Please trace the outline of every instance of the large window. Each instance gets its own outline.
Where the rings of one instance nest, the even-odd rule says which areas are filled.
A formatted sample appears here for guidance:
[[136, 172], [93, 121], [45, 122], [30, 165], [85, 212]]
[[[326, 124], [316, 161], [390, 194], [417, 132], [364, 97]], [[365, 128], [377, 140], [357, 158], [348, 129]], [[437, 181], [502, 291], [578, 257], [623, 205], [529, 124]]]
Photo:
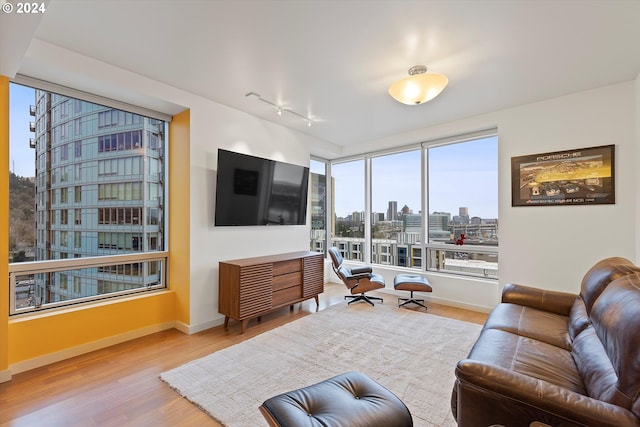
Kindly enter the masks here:
[[327, 220], [326, 209], [327, 182], [326, 181], [326, 163], [312, 159], [310, 162], [310, 169], [311, 193], [310, 191], [311, 222], [310, 250], [317, 252], [326, 253], [326, 247], [325, 243], [326, 237], [326, 224]]
[[20, 313], [129, 293], [165, 287], [164, 273], [165, 253], [165, 167], [163, 154], [166, 146], [167, 121], [45, 90], [12, 83], [10, 87], [10, 251], [11, 314]]
[[421, 150], [417, 149], [404, 152], [373, 157], [371, 161], [371, 198], [372, 202], [371, 223], [371, 259], [373, 263], [384, 264], [406, 267], [421, 267], [421, 257], [415, 258], [411, 256], [415, 249], [420, 247], [422, 230], [421, 193]]
[[365, 215], [365, 191], [364, 160], [357, 160], [332, 165], [333, 203], [334, 215], [332, 229], [332, 242], [340, 251], [343, 257], [347, 259], [363, 261], [363, 254], [365, 241], [364, 237]]
[[[333, 191], [334, 220], [331, 244], [341, 251], [345, 259], [399, 267], [489, 278], [498, 278], [498, 164], [498, 142], [494, 132], [480, 132], [475, 135], [439, 141], [430, 141], [403, 151], [391, 153], [369, 153], [361, 159], [344, 162], [336, 161], [331, 164]], [[370, 224], [369, 233], [364, 232], [366, 223]], [[370, 197], [365, 197], [366, 188], [370, 188]]]
[[497, 278], [498, 212], [497, 137], [492, 136], [484, 138], [428, 147], [428, 170], [429, 244], [428, 251], [430, 255], [428, 266], [430, 270], [476, 275], [486, 277]]

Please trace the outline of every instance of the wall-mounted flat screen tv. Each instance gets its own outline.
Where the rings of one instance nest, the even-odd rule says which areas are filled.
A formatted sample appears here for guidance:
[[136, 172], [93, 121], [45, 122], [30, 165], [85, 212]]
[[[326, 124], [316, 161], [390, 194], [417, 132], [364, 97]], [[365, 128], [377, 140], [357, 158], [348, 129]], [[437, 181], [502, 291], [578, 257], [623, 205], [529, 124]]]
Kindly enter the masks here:
[[216, 188], [215, 225], [220, 226], [283, 225], [305, 225], [306, 219], [309, 167], [301, 166], [219, 149]]

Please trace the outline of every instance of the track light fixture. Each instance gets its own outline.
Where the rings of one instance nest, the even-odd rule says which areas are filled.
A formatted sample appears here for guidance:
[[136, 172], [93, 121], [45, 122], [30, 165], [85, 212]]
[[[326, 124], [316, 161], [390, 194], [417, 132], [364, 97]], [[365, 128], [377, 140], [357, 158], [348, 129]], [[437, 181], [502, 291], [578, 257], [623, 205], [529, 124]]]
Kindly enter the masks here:
[[282, 116], [283, 111], [296, 116], [307, 122], [307, 126], [312, 126], [310, 125], [314, 122], [311, 118], [298, 113], [290, 109], [281, 106], [275, 103], [265, 99], [261, 97], [261, 95], [255, 92], [250, 92], [245, 95], [246, 98], [252, 96], [265, 103], [275, 108], [278, 115]]

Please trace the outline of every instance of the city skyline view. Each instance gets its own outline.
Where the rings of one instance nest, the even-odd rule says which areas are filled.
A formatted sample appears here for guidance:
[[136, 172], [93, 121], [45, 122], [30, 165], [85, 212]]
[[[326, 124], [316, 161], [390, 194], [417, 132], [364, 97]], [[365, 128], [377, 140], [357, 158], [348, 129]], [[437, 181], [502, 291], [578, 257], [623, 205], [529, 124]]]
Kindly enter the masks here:
[[[468, 207], [471, 218], [475, 216], [490, 219], [498, 218], [498, 187], [497, 136], [493, 136], [475, 140], [428, 148], [429, 163], [428, 174], [428, 212], [447, 212], [457, 216], [460, 207]], [[399, 211], [406, 205], [416, 214], [421, 211], [421, 192], [420, 149], [401, 153], [376, 157], [372, 158], [372, 212], [386, 214], [389, 201], [396, 201]], [[346, 163], [339, 163], [332, 166], [332, 174], [335, 181], [335, 212], [338, 217], [346, 217], [355, 212], [364, 212], [364, 162], [360, 160]], [[324, 171], [312, 170], [312, 172], [321, 173]]]

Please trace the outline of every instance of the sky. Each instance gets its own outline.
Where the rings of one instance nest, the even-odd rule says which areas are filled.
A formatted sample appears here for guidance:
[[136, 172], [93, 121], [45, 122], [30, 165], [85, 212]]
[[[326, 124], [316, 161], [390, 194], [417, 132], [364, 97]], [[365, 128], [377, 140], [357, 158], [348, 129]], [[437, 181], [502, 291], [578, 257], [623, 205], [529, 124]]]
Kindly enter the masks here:
[[[429, 148], [429, 212], [447, 212], [457, 216], [460, 207], [468, 207], [470, 216], [478, 216], [484, 218], [498, 218], [497, 182], [497, 136], [478, 140]], [[398, 211], [406, 204], [415, 214], [421, 210], [420, 187], [420, 150], [372, 158], [372, 211], [386, 214], [389, 201], [397, 201]], [[29, 116], [29, 106], [35, 104], [34, 89], [16, 84], [10, 84], [10, 169], [18, 176], [35, 177], [35, 151], [29, 147], [29, 139], [35, 136], [29, 129], [29, 122], [36, 118]], [[338, 216], [345, 217], [355, 211], [364, 211], [364, 161], [358, 161], [333, 165], [332, 170], [336, 185], [336, 212]], [[312, 162], [311, 172], [324, 173]]]
[[35, 177], [35, 150], [29, 147], [29, 139], [35, 137], [35, 134], [29, 131], [29, 122], [35, 121], [35, 117], [30, 116], [29, 111], [30, 106], [35, 104], [35, 91], [31, 88], [11, 83], [10, 88], [10, 121], [9, 125], [10, 131], [10, 170], [19, 176], [28, 177]]
[[[497, 136], [471, 141], [429, 148], [429, 204], [428, 211], [448, 212], [454, 215], [458, 215], [460, 207], [468, 207], [469, 215], [484, 218], [498, 218], [498, 191]], [[372, 158], [372, 211], [386, 214], [389, 201], [396, 201], [398, 210], [407, 205], [415, 214], [421, 211], [421, 201], [420, 150]], [[364, 162], [359, 160], [352, 162], [332, 165], [332, 173], [335, 179], [335, 188], [336, 214], [341, 217], [345, 217], [355, 211], [364, 211]]]

